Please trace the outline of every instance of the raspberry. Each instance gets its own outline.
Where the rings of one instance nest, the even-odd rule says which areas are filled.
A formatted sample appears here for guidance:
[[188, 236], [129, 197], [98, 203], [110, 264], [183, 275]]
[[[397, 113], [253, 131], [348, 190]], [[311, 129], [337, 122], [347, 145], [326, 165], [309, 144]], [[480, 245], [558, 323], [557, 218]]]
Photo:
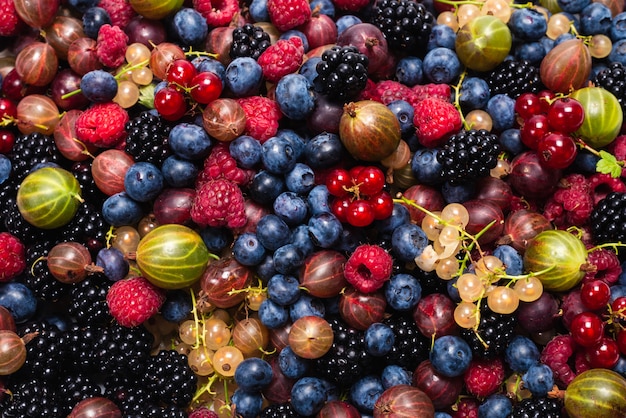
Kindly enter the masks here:
[[251, 96], [237, 99], [237, 101], [243, 109], [246, 115], [246, 134], [256, 139], [262, 143], [276, 134], [280, 120], [282, 116], [278, 103], [273, 100], [263, 96]]
[[189, 413], [188, 418], [218, 418], [218, 416], [215, 412], [210, 410], [206, 407], [203, 406], [196, 409], [195, 409]]
[[205, 18], [208, 25], [212, 27], [221, 27], [229, 25], [236, 15], [240, 10], [239, 4], [237, 0], [193, 0], [193, 8], [197, 11]]
[[271, 21], [281, 33], [308, 22], [311, 18], [312, 14], [311, 9], [307, 0], [268, 0], [267, 5], [268, 13]]
[[567, 386], [575, 378], [576, 374], [569, 365], [568, 361], [574, 354], [577, 347], [572, 336], [570, 335], [557, 335], [548, 342], [542, 351], [540, 361], [550, 367], [553, 371], [555, 380]]
[[362, 9], [369, 4], [369, 0], [333, 0], [333, 2], [337, 8], [341, 10], [354, 12], [358, 11]]
[[357, 247], [347, 261], [344, 268], [344, 275], [347, 281], [359, 291], [365, 293], [370, 293], [380, 289], [391, 276], [393, 264], [392, 257], [381, 247], [377, 245], [372, 245], [364, 244]]
[[128, 279], [124, 279], [116, 282], [112, 285], [107, 294], [106, 299], [110, 313], [117, 321], [121, 325], [127, 327], [133, 327], [138, 326], [158, 312], [165, 299], [165, 291], [155, 286], [142, 276], [137, 276]]
[[612, 251], [607, 249], [601, 248], [588, 253], [587, 262], [595, 267], [591, 271], [587, 271], [583, 279], [583, 282], [588, 282], [594, 280], [602, 280], [611, 286], [617, 282], [622, 271], [620, 261], [616, 254]]
[[[620, 135], [611, 142], [608, 147], [608, 151], [615, 156], [618, 161], [626, 161], [626, 135]], [[625, 174], [622, 168], [622, 176]]]
[[589, 183], [594, 199], [594, 206], [611, 192], [626, 193], [626, 186], [620, 178], [612, 178], [610, 174], [596, 173], [589, 177]]
[[235, 183], [225, 178], [219, 178], [210, 180], [204, 183], [197, 190], [190, 213], [193, 221], [200, 225], [206, 225], [214, 227], [221, 227], [226, 226], [231, 229], [243, 227], [247, 221], [245, 213], [245, 204], [242, 192]]
[[303, 44], [301, 38], [293, 36], [288, 39], [280, 39], [274, 44], [268, 47], [259, 57], [257, 62], [261, 67], [265, 78], [272, 83], [276, 83], [285, 75], [295, 72], [299, 68], [302, 63], [304, 52]]
[[96, 49], [96, 54], [101, 63], [107, 67], [114, 68], [118, 67], [125, 62], [125, 54], [129, 38], [128, 37], [119, 26], [112, 26], [108, 24], [105, 24], [100, 27], [98, 33]]
[[227, 179], [239, 185], [245, 185], [250, 182], [255, 174], [255, 170], [246, 170], [238, 167], [236, 161], [230, 154], [227, 143], [218, 143], [213, 147], [209, 156], [204, 160], [203, 171], [198, 174], [196, 181], [196, 188], [199, 188], [205, 182], [222, 177]]
[[391, 80], [381, 80], [374, 85], [372, 89], [367, 88], [367, 92], [363, 92], [368, 96], [365, 98], [380, 102], [386, 105], [397, 100], [403, 100], [412, 104], [417, 103], [417, 94], [410, 88], [397, 81]]
[[3, 17], [0, 21], [0, 36], [8, 37], [17, 35], [24, 24], [19, 16], [16, 11], [13, 0], [0, 0], [0, 13]]
[[450, 85], [441, 83], [438, 84], [434, 83], [430, 83], [425, 85], [416, 85], [411, 88], [416, 94], [416, 102], [411, 104], [415, 105], [418, 102], [430, 97], [438, 98], [445, 101], [450, 102], [451, 100], [451, 90]]
[[477, 399], [469, 397], [462, 397], [456, 405], [456, 409], [452, 414], [452, 418], [477, 418], [479, 417], [478, 413], [479, 403]]
[[501, 358], [498, 357], [493, 359], [473, 359], [469, 367], [464, 376], [464, 380], [469, 393], [480, 398], [483, 398], [495, 393], [504, 380], [505, 376], [505, 371], [504, 364]]
[[9, 232], [0, 232], [0, 282], [8, 282], [23, 272], [26, 266], [26, 254], [25, 247], [20, 240]]
[[129, 119], [128, 113], [120, 106], [112, 101], [108, 103], [96, 104], [83, 112], [77, 119], [75, 125], [77, 138], [81, 141], [103, 148], [111, 148], [115, 146], [125, 139], [126, 135], [125, 126]]
[[559, 189], [549, 198], [544, 207], [543, 215], [557, 226], [569, 227], [571, 225], [576, 225], [581, 226], [587, 223], [593, 210], [593, 197], [589, 183], [583, 174], [571, 174], [561, 179]]
[[450, 136], [460, 130], [462, 126], [462, 121], [459, 113], [453, 104], [438, 98], [429, 97], [419, 102], [415, 106], [414, 123], [418, 140], [422, 145], [428, 148], [432, 148], [443, 145]]
[[107, 11], [111, 20], [111, 24], [124, 29], [137, 14], [131, 6], [128, 0], [99, 0], [98, 7], [100, 7]]

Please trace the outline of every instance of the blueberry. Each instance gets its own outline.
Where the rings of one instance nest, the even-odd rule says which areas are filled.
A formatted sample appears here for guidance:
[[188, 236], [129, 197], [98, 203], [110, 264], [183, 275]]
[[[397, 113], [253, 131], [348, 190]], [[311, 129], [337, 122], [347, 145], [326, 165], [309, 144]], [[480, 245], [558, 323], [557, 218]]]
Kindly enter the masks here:
[[340, 221], [332, 213], [326, 212], [312, 215], [308, 221], [309, 230], [314, 244], [323, 248], [330, 248], [338, 242], [342, 235], [343, 227]]
[[264, 168], [271, 173], [283, 175], [292, 170], [297, 162], [297, 153], [290, 141], [283, 137], [274, 136], [265, 141], [262, 145], [261, 161]]
[[514, 36], [518, 39], [526, 41], [536, 41], [546, 34], [547, 28], [547, 19], [542, 13], [535, 9], [529, 8], [517, 8], [513, 10], [508, 23], [508, 26]]
[[241, 135], [233, 140], [229, 145], [229, 151], [232, 156], [240, 167], [247, 169], [252, 169], [257, 167], [261, 161], [261, 153], [262, 151], [260, 142], [248, 135]]
[[626, 39], [626, 12], [622, 12], [613, 17], [611, 24], [610, 33], [610, 37], [613, 42], [623, 39]]
[[[545, 46], [541, 41], [526, 42], [517, 46], [514, 52], [515, 57], [519, 60], [526, 60], [531, 64], [539, 66], [542, 60], [545, 56], [547, 52]], [[542, 40], [545, 36], [541, 38]]]
[[521, 136], [519, 128], [511, 128], [505, 130], [501, 132], [498, 139], [499, 143], [505, 151], [510, 152], [514, 156], [518, 155], [527, 149], [521, 140]]
[[412, 87], [422, 82], [423, 78], [423, 61], [418, 57], [412, 56], [408, 56], [400, 59], [396, 65], [395, 74], [396, 77], [399, 82], [407, 86]]
[[176, 323], [179, 323], [187, 318], [192, 311], [192, 302], [190, 294], [187, 290], [171, 290], [166, 294], [166, 298], [160, 310], [161, 315], [165, 320]]
[[130, 166], [125, 175], [124, 180], [124, 188], [129, 197], [139, 202], [147, 202], [152, 200], [157, 197], [164, 187], [164, 178], [159, 168], [154, 164], [147, 162], [137, 162]]
[[270, 20], [269, 13], [267, 7], [267, 0], [252, 0], [249, 6], [249, 10], [250, 16], [255, 22], [269, 22]]
[[109, 197], [103, 202], [102, 209], [102, 214], [105, 221], [112, 226], [116, 227], [136, 224], [143, 216], [143, 211], [140, 203], [133, 199], [125, 192], [120, 192]]
[[579, 150], [576, 155], [573, 165], [578, 171], [583, 172], [588, 174], [592, 174], [596, 172], [597, 163], [600, 161], [600, 157], [589, 152], [585, 150]]
[[208, 250], [213, 253], [220, 253], [232, 243], [234, 239], [232, 231], [226, 227], [213, 227], [207, 226], [199, 231], [201, 237]]
[[305, 376], [297, 380], [292, 387], [291, 392], [291, 403], [292, 407], [296, 413], [305, 416], [312, 416], [316, 414], [322, 409], [328, 398], [328, 388], [326, 382], [319, 378], [309, 376]]
[[384, 356], [391, 351], [395, 342], [395, 335], [393, 329], [385, 323], [375, 322], [368, 327], [365, 332], [364, 339], [365, 345], [367, 352], [373, 356], [379, 357]]
[[294, 322], [303, 317], [308, 316], [312, 316], [325, 317], [325, 306], [322, 299], [311, 296], [306, 293], [301, 293], [301, 296], [293, 303], [288, 308], [289, 312], [289, 316], [292, 322]]
[[260, 391], [267, 387], [272, 380], [273, 374], [271, 365], [266, 361], [260, 358], [255, 357], [251, 357], [243, 360], [236, 368], [234, 376], [234, 380], [240, 389], [253, 392]]
[[386, 105], [397, 118], [400, 124], [401, 132], [404, 136], [405, 135], [412, 131], [414, 128], [413, 122], [414, 110], [413, 106], [405, 100], [396, 100]]
[[189, 46], [199, 46], [204, 44], [208, 31], [208, 25], [206, 19], [196, 10], [192, 8], [184, 7], [177, 11], [174, 15], [170, 26], [172, 35], [184, 45]]
[[309, 206], [310, 214], [314, 215], [326, 212], [330, 212], [329, 201], [330, 195], [327, 188], [325, 184], [321, 184], [313, 187], [307, 196], [307, 202]]
[[451, 415], [445, 412], [435, 412], [435, 414], [433, 418], [454, 418]]
[[617, 363], [613, 368], [612, 370], [621, 375], [623, 376], [621, 377], [626, 377], [626, 356], [622, 355], [621, 355]]
[[316, 186], [315, 179], [315, 172], [311, 167], [303, 163], [298, 162], [285, 176], [285, 183], [288, 190], [294, 193], [303, 195], [306, 194]]
[[286, 223], [290, 226], [295, 226], [305, 221], [308, 215], [308, 207], [306, 201], [299, 195], [291, 191], [286, 191], [277, 196], [277, 197], [273, 204], [274, 213]]
[[383, 239], [390, 238], [394, 230], [401, 225], [411, 222], [409, 209], [405, 205], [398, 203], [394, 203], [391, 215], [384, 219], [374, 221], [373, 225]]
[[113, 75], [103, 70], [93, 70], [88, 72], [81, 78], [80, 87], [82, 94], [90, 101], [96, 103], [102, 103], [109, 102], [116, 96], [118, 89], [117, 81]]
[[260, 264], [256, 266], [255, 272], [258, 277], [264, 282], [265, 282], [274, 275], [278, 273], [274, 267], [273, 254], [268, 254], [265, 258]]
[[203, 72], [212, 72], [218, 76], [224, 85], [225, 80], [225, 76], [226, 68], [221, 62], [214, 58], [208, 57], [197, 57], [191, 61], [198, 73]]
[[238, 387], [233, 393], [230, 399], [237, 412], [237, 416], [244, 418], [256, 418], [261, 413], [263, 404], [263, 397], [261, 392], [256, 391], [254, 392], [246, 391]]
[[456, 284], [457, 281], [459, 276], [456, 276], [449, 280], [445, 283], [448, 296], [450, 297], [450, 299], [457, 303], [460, 303], [461, 301], [460, 295], [457, 287]]
[[295, 120], [304, 120], [312, 111], [315, 105], [315, 96], [310, 81], [304, 75], [298, 74], [288, 74], [280, 79], [277, 84], [275, 92], [275, 99], [282, 113], [289, 118]]
[[554, 383], [554, 379], [552, 369], [548, 366], [542, 363], [531, 365], [522, 377], [524, 383], [524, 387], [530, 391], [533, 396], [538, 397], [544, 397], [553, 389]]
[[564, 12], [573, 13], [571, 14], [576, 14], [582, 11], [585, 7], [591, 3], [591, 0], [557, 0], [557, 3], [560, 9]]
[[321, 61], [321, 57], [311, 57], [301, 65], [299, 69], [298, 68], [298, 73], [306, 78], [310, 84], [314, 86], [314, 81], [318, 74], [316, 69], [317, 63]]
[[423, 60], [423, 70], [424, 74], [429, 81], [433, 83], [452, 84], [455, 79], [461, 74], [462, 68], [460, 61], [454, 51], [443, 47], [438, 47], [428, 51]]
[[404, 385], [411, 385], [412, 381], [411, 376], [407, 370], [400, 366], [394, 364], [390, 364], [383, 369], [381, 373], [381, 381], [385, 390], [394, 386], [403, 384]]
[[98, 251], [95, 264], [103, 269], [103, 273], [110, 281], [118, 281], [126, 277], [130, 269], [130, 265], [124, 254], [118, 249], [114, 247], [110, 247], [106, 248], [103, 248]]
[[412, 223], [406, 223], [397, 227], [392, 233], [391, 242], [392, 250], [397, 259], [403, 261], [408, 262], [412, 261], [421, 254], [426, 246], [430, 244], [426, 234], [420, 226]]
[[512, 128], [515, 124], [515, 112], [514, 110], [515, 100], [504, 94], [496, 94], [490, 98], [487, 104], [486, 110], [492, 118], [494, 131], [499, 132]]
[[500, 259], [504, 264], [506, 272], [509, 275], [514, 276], [523, 275], [523, 258], [521, 254], [510, 245], [500, 245], [494, 249], [492, 254]]
[[275, 270], [280, 273], [287, 274], [293, 273], [293, 272], [304, 264], [305, 256], [302, 250], [297, 245], [290, 243], [288, 243], [275, 250], [273, 254], [274, 266]]
[[297, 278], [292, 275], [276, 274], [270, 278], [266, 285], [268, 298], [279, 305], [287, 306], [293, 304], [301, 295], [300, 284]]
[[531, 366], [539, 363], [540, 357], [540, 353], [536, 345], [533, 341], [526, 337], [518, 335], [514, 337], [508, 345], [505, 351], [505, 360], [512, 370], [519, 373], [525, 373]]
[[455, 335], [446, 335], [435, 339], [429, 358], [434, 369], [445, 376], [452, 377], [461, 376], [467, 370], [472, 359], [472, 352], [470, 347], [467, 342], [460, 337]]
[[275, 136], [282, 138], [288, 141], [291, 145], [295, 153], [297, 160], [301, 160], [304, 154], [306, 143], [305, 139], [298, 133], [292, 129], [281, 128], [277, 131]]
[[312, 254], [315, 249], [315, 245], [312, 240], [310, 234], [308, 225], [302, 224], [295, 227], [292, 232], [291, 237], [291, 243], [300, 249], [305, 258]]
[[273, 174], [266, 170], [259, 170], [255, 175], [251, 183], [248, 188], [248, 191], [252, 199], [257, 202], [264, 205], [271, 206], [273, 202], [279, 194], [286, 190], [285, 182], [283, 176]]
[[354, 383], [350, 389], [349, 396], [350, 401], [361, 411], [367, 413], [372, 413], [376, 401], [384, 391], [384, 388], [380, 377], [372, 375], [368, 375], [361, 378]]
[[3, 154], [0, 154], [0, 184], [4, 183], [9, 177], [11, 173], [12, 167], [11, 160]]
[[69, 0], [68, 3], [74, 8], [80, 12], [83, 13], [88, 9], [92, 7], [96, 7], [99, 2], [99, 0]]
[[626, 66], [626, 39], [622, 39], [614, 42], [610, 53], [607, 59], [611, 62], [618, 62], [625, 66]]
[[237, 57], [227, 65], [225, 72], [225, 87], [236, 97], [244, 97], [256, 95], [259, 93], [263, 80], [263, 75], [261, 66], [252, 57]]
[[411, 275], [406, 273], [399, 273], [391, 276], [390, 280], [385, 283], [384, 290], [385, 295], [388, 305], [395, 310], [400, 311], [408, 311], [414, 308], [420, 300], [422, 295], [422, 288], [418, 279]]
[[176, 188], [193, 187], [199, 171], [197, 166], [193, 162], [175, 155], [169, 155], [163, 162], [161, 166], [161, 171], [165, 181], [170, 186]]
[[273, 251], [290, 242], [290, 230], [288, 225], [279, 217], [275, 214], [270, 213], [263, 216], [257, 223], [256, 234], [260, 243], [268, 250]]
[[560, 35], [554, 40], [553, 47], [555, 47], [561, 43], [566, 41], [569, 40], [574, 39], [577, 37], [576, 36], [569, 32], [568, 33], [564, 33]]
[[442, 165], [438, 162], [437, 157], [439, 150], [438, 148], [434, 148], [430, 149], [426, 148], [422, 148], [414, 153], [411, 162], [411, 167], [412, 173], [418, 183], [429, 185], [436, 185], [441, 183], [442, 179]]
[[346, 14], [348, 15], [343, 15], [337, 19], [335, 23], [336, 23], [338, 34], [340, 34], [346, 29], [351, 26], [362, 22], [361, 18], [352, 14]]
[[442, 47], [454, 50], [456, 41], [456, 32], [449, 26], [445, 24], [437, 24], [432, 27], [428, 42], [427, 43], [427, 51], [431, 50], [438, 47]]
[[441, 190], [443, 198], [446, 203], [462, 203], [467, 201], [471, 199], [474, 195], [476, 190], [476, 186], [474, 182], [467, 181], [463, 182], [457, 182], [453, 184], [447, 181], [442, 185]]
[[207, 132], [202, 127], [195, 124], [185, 123], [180, 123], [173, 127], [170, 132], [168, 137], [171, 150], [179, 157], [189, 160], [199, 160], [208, 156], [212, 146], [212, 141]]
[[235, 259], [241, 264], [245, 266], [254, 266], [260, 263], [265, 257], [266, 253], [266, 249], [259, 241], [257, 235], [251, 232], [244, 232], [236, 238], [233, 244], [232, 252]]
[[38, 306], [38, 301], [36, 296], [32, 290], [24, 284], [13, 281], [0, 283], [0, 305], [6, 308], [11, 314], [16, 324], [20, 324], [34, 317]]
[[466, 77], [462, 82], [460, 90], [459, 101], [462, 107], [467, 110], [482, 109], [486, 106], [491, 95], [489, 87], [487, 83], [484, 79], [477, 77]]
[[304, 154], [306, 163], [314, 169], [321, 169], [331, 167], [341, 162], [343, 158], [343, 153], [344, 147], [338, 135], [333, 133], [323, 132], [310, 139], [306, 144]]
[[277, 304], [269, 299], [265, 299], [259, 307], [258, 314], [259, 319], [263, 325], [270, 329], [275, 329], [287, 324], [289, 320], [289, 312], [287, 307]]
[[310, 9], [313, 11], [318, 11], [318, 13], [326, 15], [334, 19], [335, 13], [335, 8], [334, 3], [330, 0], [310, 0]]
[[336, 249], [343, 252], [347, 253], [351, 253], [361, 244], [367, 240], [367, 237], [363, 228], [358, 228], [348, 225], [343, 228], [340, 239], [336, 245]]
[[493, 394], [486, 399], [478, 408], [478, 418], [507, 418], [511, 414], [512, 410], [512, 403], [510, 399], [506, 396], [501, 394]]
[[106, 24], [111, 24], [111, 19], [109, 13], [103, 8], [94, 6], [87, 9], [82, 16], [83, 30], [86, 36], [93, 39], [97, 39], [98, 33], [101, 27]]
[[290, 346], [287, 346], [282, 349], [278, 355], [278, 365], [282, 373], [287, 377], [291, 379], [298, 379], [304, 376], [308, 370], [311, 362], [307, 359], [301, 357], [294, 353]]

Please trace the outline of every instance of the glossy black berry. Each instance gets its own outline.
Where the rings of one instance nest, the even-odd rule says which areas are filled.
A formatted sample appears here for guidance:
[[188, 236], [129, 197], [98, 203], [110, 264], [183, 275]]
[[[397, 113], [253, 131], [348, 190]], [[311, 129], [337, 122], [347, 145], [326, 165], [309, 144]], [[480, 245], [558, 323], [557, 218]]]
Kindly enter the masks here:
[[375, 3], [372, 9], [372, 23], [378, 27], [384, 35], [390, 48], [397, 51], [406, 50], [410, 50], [413, 54], [416, 51], [424, 51], [431, 32], [433, 23], [435, 19], [432, 13], [426, 9], [424, 5], [414, 0], [382, 0]]
[[527, 92], [536, 94], [541, 90], [545, 88], [540, 77], [539, 68], [524, 60], [506, 60], [493, 70], [485, 75], [485, 79], [490, 89], [491, 97], [500, 94], [505, 94], [513, 99], [517, 99], [521, 94]]
[[480, 130], [474, 130], [462, 131], [457, 134], [451, 136], [437, 155], [437, 160], [442, 166], [442, 176], [444, 180], [448, 181], [452, 184], [462, 181], [472, 180], [488, 176], [491, 169], [496, 167], [498, 157], [500, 153], [500, 147], [497, 135], [493, 134], [486, 130], [482, 129]]
[[322, 93], [333, 99], [343, 101], [355, 99], [366, 86], [368, 76], [367, 69], [368, 71], [369, 60], [365, 54], [360, 53], [356, 47], [352, 46], [334, 46], [322, 53], [321, 60], [316, 65], [317, 76], [314, 80], [315, 88]]
[[262, 53], [271, 45], [271, 40], [269, 34], [262, 29], [264, 28], [247, 23], [242, 26], [234, 29], [232, 35], [233, 41], [229, 52], [231, 59], [242, 57], [249, 57], [257, 60]]

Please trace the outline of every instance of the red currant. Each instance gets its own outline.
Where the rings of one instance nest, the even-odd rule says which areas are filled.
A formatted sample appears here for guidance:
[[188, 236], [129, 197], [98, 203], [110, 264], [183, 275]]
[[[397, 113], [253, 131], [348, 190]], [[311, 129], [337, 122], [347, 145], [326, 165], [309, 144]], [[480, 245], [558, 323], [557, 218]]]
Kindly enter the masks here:
[[6, 98], [0, 98], [0, 123], [4, 119], [10, 120], [17, 117], [17, 107], [15, 103], [11, 100]]
[[205, 71], [194, 76], [189, 85], [191, 89], [190, 92], [191, 97], [198, 103], [207, 104], [220, 97], [223, 87], [222, 82], [218, 75], [210, 71]]
[[374, 220], [382, 220], [388, 218], [392, 214], [394, 205], [393, 199], [389, 193], [385, 191], [382, 191], [374, 195], [368, 197], [368, 200], [372, 207], [374, 212]]
[[550, 90], [541, 90], [537, 95], [539, 99], [541, 113], [547, 114], [551, 105], [551, 104], [555, 97], [555, 93]]
[[0, 154], [5, 154], [9, 153], [12, 149], [15, 143], [15, 137], [14, 133], [8, 130], [0, 130]]
[[617, 298], [612, 302], [611, 306], [611, 310], [613, 315], [616, 319], [621, 320], [626, 320], [626, 296], [622, 296]]
[[537, 152], [539, 155], [541, 164], [548, 168], [557, 169], [564, 169], [571, 165], [575, 160], [577, 153], [577, 147], [575, 142], [569, 135], [559, 132], [553, 132], [544, 136], [539, 142], [537, 146]]
[[604, 333], [604, 324], [597, 314], [590, 312], [581, 312], [574, 317], [570, 325], [570, 332], [576, 343], [585, 347], [590, 347], [599, 343]]
[[182, 92], [175, 88], [167, 86], [161, 89], [155, 94], [154, 103], [155, 108], [163, 118], [169, 121], [175, 121], [181, 118], [187, 110], [187, 106], [184, 95]]
[[541, 139], [550, 132], [547, 120], [547, 115], [539, 114], [533, 116], [526, 120], [520, 131], [520, 138], [523, 144], [532, 150], [536, 150]]
[[565, 133], [572, 133], [582, 126], [585, 114], [581, 103], [574, 99], [568, 98], [559, 98], [553, 102], [547, 114], [549, 125], [555, 130]]
[[330, 209], [332, 213], [336, 216], [339, 221], [344, 223], [347, 222], [347, 213], [349, 206], [351, 202], [351, 197], [347, 195], [341, 197], [337, 197], [333, 199], [330, 205]]
[[370, 225], [374, 220], [374, 211], [371, 204], [367, 201], [362, 199], [359, 199], [352, 201], [348, 207], [346, 215], [346, 219], [349, 224], [356, 227], [364, 227]]
[[330, 171], [326, 177], [326, 185], [328, 190], [331, 195], [339, 197], [344, 196], [349, 194], [349, 190], [347, 190], [353, 186], [352, 177], [348, 171], [348, 170], [342, 168], [338, 168]]
[[584, 283], [581, 288], [581, 300], [585, 307], [593, 311], [605, 308], [610, 298], [610, 288], [608, 284], [601, 280], [594, 280], [589, 282]]
[[175, 59], [169, 66], [167, 70], [166, 76], [166, 80], [170, 83], [176, 84], [180, 86], [187, 87], [191, 85], [191, 81], [197, 75], [197, 71], [193, 64], [189, 61], [185, 59]]
[[620, 356], [620, 352], [617, 343], [612, 339], [608, 337], [602, 337], [598, 343], [593, 346], [589, 347], [585, 350], [586, 358], [593, 369], [594, 368], [601, 368], [612, 369], [618, 363]]
[[539, 98], [536, 94], [527, 92], [522, 94], [516, 99], [514, 107], [515, 112], [521, 117], [524, 121], [537, 114], [541, 113], [541, 106], [539, 100]]
[[381, 192], [385, 184], [385, 174], [380, 168], [373, 166], [368, 166], [359, 171], [359, 172], [355, 179], [355, 183], [358, 187], [359, 193], [367, 196]]
[[616, 342], [619, 350], [622, 355], [626, 355], [626, 329], [622, 329], [617, 333], [616, 338]]
[[356, 180], [357, 177], [359, 173], [359, 172], [365, 167], [361, 165], [357, 165], [349, 169], [349, 172], [353, 180]]

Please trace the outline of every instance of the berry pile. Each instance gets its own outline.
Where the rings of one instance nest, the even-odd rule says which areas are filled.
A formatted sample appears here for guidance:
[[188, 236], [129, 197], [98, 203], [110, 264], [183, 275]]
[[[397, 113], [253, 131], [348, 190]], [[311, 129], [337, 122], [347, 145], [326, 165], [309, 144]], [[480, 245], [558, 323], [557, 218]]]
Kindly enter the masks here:
[[626, 12], [623, 1], [530, 2], [438, 0], [270, 0], [266, 1], [0, 0], [0, 357], [0, 418], [76, 417], [81, 416], [207, 418], [409, 416], [435, 418], [626, 417], [626, 178]]

